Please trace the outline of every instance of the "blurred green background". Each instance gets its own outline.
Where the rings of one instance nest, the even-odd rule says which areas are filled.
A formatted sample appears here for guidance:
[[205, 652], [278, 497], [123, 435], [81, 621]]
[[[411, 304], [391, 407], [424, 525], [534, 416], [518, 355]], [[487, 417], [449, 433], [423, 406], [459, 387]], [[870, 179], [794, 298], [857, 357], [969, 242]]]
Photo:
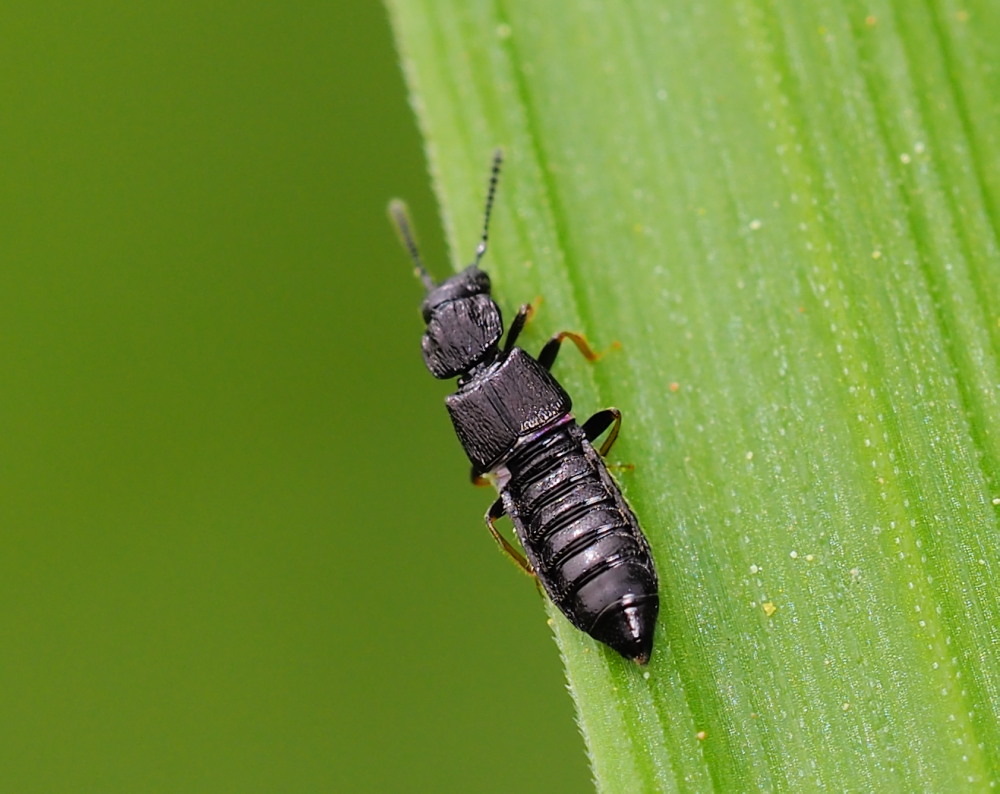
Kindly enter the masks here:
[[[82, 791], [581, 790], [590, 781], [556, 651], [535, 588], [499, 555], [481, 522], [491, 494], [467, 486], [467, 467], [440, 402], [447, 389], [422, 369], [418, 285], [384, 215], [389, 196], [409, 199], [432, 269], [448, 269], [417, 132], [406, 98], [384, 11], [378, 3], [8, 3], [0, 13], [3, 34], [0, 319], [2, 465], [0, 587], [0, 790], [21, 792]], [[493, 142], [483, 141], [484, 179]]]

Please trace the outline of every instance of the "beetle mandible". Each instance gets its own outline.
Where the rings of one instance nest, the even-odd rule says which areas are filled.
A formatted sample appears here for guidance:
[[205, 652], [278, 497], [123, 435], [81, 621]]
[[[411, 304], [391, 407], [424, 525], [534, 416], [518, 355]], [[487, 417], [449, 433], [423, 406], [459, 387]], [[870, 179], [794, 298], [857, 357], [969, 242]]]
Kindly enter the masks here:
[[[482, 235], [471, 266], [436, 285], [422, 262], [405, 206], [399, 199], [389, 203], [391, 215], [427, 292], [420, 309], [427, 327], [421, 343], [426, 367], [439, 379], [457, 378], [458, 390], [445, 399], [456, 433], [471, 463], [473, 482], [492, 481], [500, 495], [487, 512], [486, 523], [495, 541], [526, 572], [534, 576], [557, 607], [576, 627], [642, 666], [649, 662], [659, 605], [657, 576], [649, 547], [636, 518], [603, 461], [619, 432], [622, 414], [614, 407], [598, 412], [580, 426], [571, 413], [571, 398], [550, 372], [563, 340], [571, 340], [588, 359], [597, 359], [583, 337], [568, 331], [552, 336], [535, 359], [515, 344], [530, 314], [530, 305], [522, 305], [500, 346], [503, 328], [500, 308], [492, 298], [490, 277], [478, 267], [487, 249], [489, 224], [502, 158], [499, 150], [495, 151], [485, 205]], [[523, 555], [496, 530], [495, 522], [504, 515], [510, 515]], [[610, 428], [608, 437], [597, 451], [592, 443]]]

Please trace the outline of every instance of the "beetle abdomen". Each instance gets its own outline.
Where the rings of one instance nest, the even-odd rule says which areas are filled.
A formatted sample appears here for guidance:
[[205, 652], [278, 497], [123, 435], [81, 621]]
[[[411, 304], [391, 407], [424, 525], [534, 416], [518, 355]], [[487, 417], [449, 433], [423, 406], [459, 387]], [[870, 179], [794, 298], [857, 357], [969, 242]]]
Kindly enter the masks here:
[[600, 457], [575, 421], [570, 418], [541, 436], [521, 443], [504, 465], [503, 499], [528, 559], [548, 595], [574, 625], [625, 656], [644, 663], [649, 657], [658, 609], [657, 578], [648, 547], [636, 519]]

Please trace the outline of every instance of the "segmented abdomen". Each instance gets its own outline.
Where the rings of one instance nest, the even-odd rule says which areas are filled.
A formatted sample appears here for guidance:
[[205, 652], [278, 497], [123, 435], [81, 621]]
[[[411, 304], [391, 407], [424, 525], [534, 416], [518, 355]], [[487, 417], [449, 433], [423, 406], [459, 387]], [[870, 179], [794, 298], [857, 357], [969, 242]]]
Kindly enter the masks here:
[[538, 438], [520, 444], [504, 466], [509, 477], [502, 488], [504, 503], [535, 573], [555, 604], [579, 628], [631, 658], [644, 662], [648, 657], [658, 609], [657, 579], [649, 548], [635, 518], [600, 457], [571, 416]]

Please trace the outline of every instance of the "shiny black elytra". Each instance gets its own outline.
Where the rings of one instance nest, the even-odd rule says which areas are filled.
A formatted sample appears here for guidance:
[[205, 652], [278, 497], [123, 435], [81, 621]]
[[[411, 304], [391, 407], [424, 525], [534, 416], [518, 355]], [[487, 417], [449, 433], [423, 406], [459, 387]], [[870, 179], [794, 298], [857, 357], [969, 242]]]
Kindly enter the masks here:
[[[472, 465], [472, 481], [492, 480], [500, 495], [485, 516], [495, 542], [521, 567], [534, 577], [573, 625], [642, 666], [649, 661], [659, 606], [657, 577], [647, 541], [603, 460], [618, 435], [622, 414], [613, 407], [595, 414], [581, 426], [572, 417], [570, 397], [549, 372], [564, 339], [569, 339], [591, 360], [597, 358], [581, 336], [566, 331], [551, 338], [536, 359], [514, 345], [532, 309], [526, 304], [519, 309], [501, 349], [503, 329], [500, 309], [490, 296], [490, 278], [477, 267], [487, 248], [489, 221], [502, 157], [495, 153], [485, 208], [482, 235], [473, 264], [457, 275], [435, 285], [421, 260], [403, 202], [394, 200], [389, 210], [427, 292], [421, 308], [427, 328], [422, 341], [424, 362], [437, 379], [458, 378], [458, 391], [445, 399], [452, 422]], [[523, 557], [496, 529], [495, 521], [507, 513], [525, 553]], [[611, 431], [598, 452], [591, 443], [610, 427]]]

